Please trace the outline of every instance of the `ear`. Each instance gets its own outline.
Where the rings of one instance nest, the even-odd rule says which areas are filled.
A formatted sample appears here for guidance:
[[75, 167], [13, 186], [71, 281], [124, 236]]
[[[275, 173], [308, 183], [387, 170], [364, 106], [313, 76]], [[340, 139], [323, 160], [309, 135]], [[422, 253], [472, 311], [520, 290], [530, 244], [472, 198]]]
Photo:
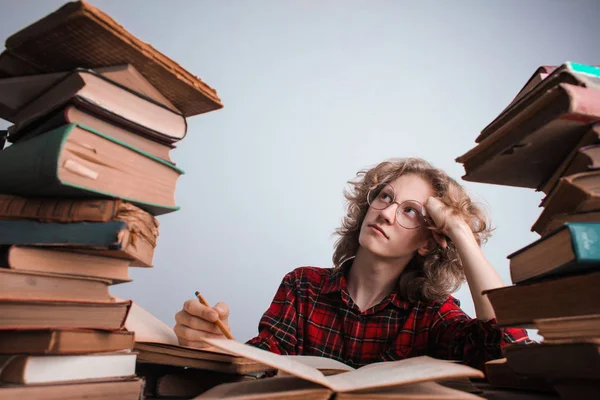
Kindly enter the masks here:
[[433, 237], [429, 238], [428, 238], [424, 245], [418, 248], [417, 251], [420, 256], [425, 256], [435, 249], [437, 243], [435, 239]]

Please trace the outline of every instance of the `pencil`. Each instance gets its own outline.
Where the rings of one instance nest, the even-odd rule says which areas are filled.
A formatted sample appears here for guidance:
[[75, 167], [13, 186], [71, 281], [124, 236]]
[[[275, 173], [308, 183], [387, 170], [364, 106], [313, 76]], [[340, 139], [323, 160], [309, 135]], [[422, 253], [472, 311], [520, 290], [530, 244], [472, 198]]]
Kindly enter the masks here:
[[[220, 319], [217, 319], [216, 322], [217, 325], [223, 334], [229, 339], [234, 339], [233, 337], [227, 328]], [[199, 291], [196, 291], [195, 294], [198, 299], [199, 299], [200, 303], [208, 307], [210, 307], [209, 303], [206, 300]]]

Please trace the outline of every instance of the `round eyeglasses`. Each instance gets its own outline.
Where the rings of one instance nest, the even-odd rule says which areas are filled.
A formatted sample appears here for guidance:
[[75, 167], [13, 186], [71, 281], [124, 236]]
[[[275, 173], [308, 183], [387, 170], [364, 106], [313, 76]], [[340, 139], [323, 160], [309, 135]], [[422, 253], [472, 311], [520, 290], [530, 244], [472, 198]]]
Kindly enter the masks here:
[[373, 208], [377, 210], [382, 210], [386, 209], [393, 204], [399, 204], [396, 213], [396, 220], [398, 224], [407, 229], [415, 229], [421, 226], [427, 226], [427, 221], [425, 215], [425, 209], [422, 203], [415, 200], [407, 200], [400, 203], [396, 202], [394, 188], [390, 185], [384, 182], [369, 190], [367, 197], [368, 204]]

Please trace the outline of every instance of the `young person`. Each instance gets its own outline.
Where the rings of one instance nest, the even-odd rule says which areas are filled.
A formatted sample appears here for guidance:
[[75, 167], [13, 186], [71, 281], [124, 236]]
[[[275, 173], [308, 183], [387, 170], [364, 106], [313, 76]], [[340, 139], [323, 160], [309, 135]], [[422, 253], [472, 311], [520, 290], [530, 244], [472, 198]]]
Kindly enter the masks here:
[[[530, 343], [525, 330], [498, 328], [490, 301], [481, 294], [483, 290], [504, 286], [500, 277], [484, 256], [479, 246], [489, 238], [490, 230], [483, 212], [469, 197], [464, 189], [444, 172], [420, 158], [388, 160], [371, 169], [360, 171], [345, 195], [348, 203], [333, 256], [334, 268], [300, 267], [285, 276], [271, 304], [259, 323], [258, 335], [247, 343], [280, 354], [321, 356], [335, 359], [354, 367], [376, 362], [393, 360], [422, 355], [462, 361], [482, 370], [486, 361], [502, 357], [502, 349], [510, 343]], [[229, 309], [225, 303], [218, 303], [213, 308], [202, 306], [196, 298], [185, 302], [182, 310], [176, 314], [174, 330], [181, 345], [203, 347], [202, 337], [222, 336], [214, 321], [219, 318], [228, 326]], [[472, 319], [462, 311], [457, 300], [451, 296], [466, 278], [472, 295], [477, 317]]]

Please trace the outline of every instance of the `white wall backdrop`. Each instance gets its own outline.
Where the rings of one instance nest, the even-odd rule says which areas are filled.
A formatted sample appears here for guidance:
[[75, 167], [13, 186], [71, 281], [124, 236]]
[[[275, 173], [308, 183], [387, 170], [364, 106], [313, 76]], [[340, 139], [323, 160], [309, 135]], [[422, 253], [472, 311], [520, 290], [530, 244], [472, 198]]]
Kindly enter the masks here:
[[[571, 61], [600, 64], [598, 48], [600, 5], [596, 0], [580, 1], [537, 0], [429, 2], [391, 1], [204, 1], [96, 0], [91, 3], [107, 12], [134, 34], [149, 43], [216, 88], [226, 108], [189, 119], [189, 133], [171, 156], [186, 171], [177, 184], [178, 212], [160, 217], [160, 236], [153, 269], [132, 269], [133, 282], [115, 287], [112, 293], [133, 299], [171, 326], [182, 303], [200, 289], [212, 303], [222, 300], [230, 303], [232, 332], [237, 339], [246, 340], [256, 334], [258, 320], [270, 303], [283, 274], [301, 265], [331, 266], [333, 232], [344, 214], [342, 190], [358, 170], [389, 157], [421, 156], [460, 179], [464, 169], [453, 160], [472, 147], [479, 131], [503, 109], [539, 65]], [[542, 195], [531, 190], [480, 184], [464, 183], [471, 193], [486, 203], [497, 231], [483, 250], [506, 282], [510, 283], [507, 255], [537, 238], [529, 229], [541, 210], [537, 207]], [[4, 38], [61, 6], [63, 1], [0, 0], [0, 38]], [[465, 311], [474, 317], [473, 304], [466, 284], [456, 293]], [[1, 120], [0, 129], [9, 124]]]

